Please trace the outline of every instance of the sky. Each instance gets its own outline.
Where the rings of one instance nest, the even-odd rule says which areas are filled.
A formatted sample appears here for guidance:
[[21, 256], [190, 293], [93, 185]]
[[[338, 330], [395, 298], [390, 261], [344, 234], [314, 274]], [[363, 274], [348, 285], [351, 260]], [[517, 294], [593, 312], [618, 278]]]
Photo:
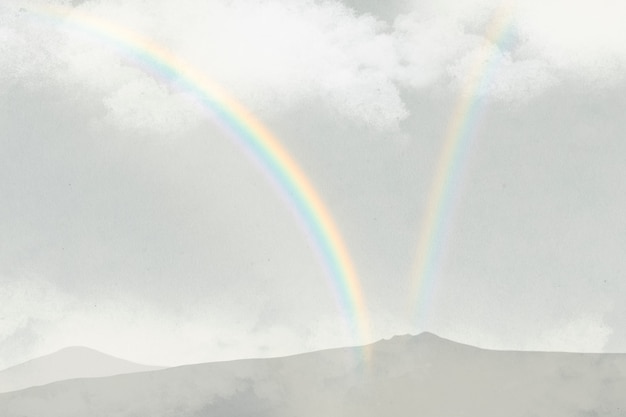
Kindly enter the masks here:
[[[625, 117], [626, 9], [619, 1], [473, 1], [345, 0], [102, 1], [13, 1], [0, 4], [0, 368], [69, 346], [82, 345], [141, 363], [167, 365], [286, 354], [370, 342], [395, 335], [425, 331], [484, 348], [559, 351], [626, 352], [626, 218]], [[92, 16], [157, 43], [225, 90], [268, 128], [305, 174], [332, 215], [357, 272], [365, 307], [351, 314], [333, 276], [329, 274], [286, 195], [209, 108], [201, 105], [186, 86], [162, 75], [141, 57], [72, 22], [77, 13]], [[457, 144], [455, 158], [441, 157], [447, 143]], [[351, 332], [356, 316], [370, 333]], [[62, 6], [58, 15], [42, 12], [49, 5]]]

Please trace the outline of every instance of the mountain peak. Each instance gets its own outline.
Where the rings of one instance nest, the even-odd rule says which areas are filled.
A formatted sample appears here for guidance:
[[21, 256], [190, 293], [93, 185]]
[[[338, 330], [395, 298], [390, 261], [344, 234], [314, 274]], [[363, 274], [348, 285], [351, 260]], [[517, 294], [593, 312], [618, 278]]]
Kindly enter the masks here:
[[416, 336], [418, 339], [427, 340], [435, 340], [440, 341], [447, 340], [433, 333], [426, 331], [425, 331], [420, 333]]
[[44, 356], [39, 357], [4, 370], [0, 372], [0, 393], [17, 390], [33, 386], [42, 385], [67, 379], [99, 377], [161, 369], [161, 367], [147, 366], [117, 358], [84, 346], [70, 346]]
[[72, 357], [74, 361], [79, 360], [94, 359], [98, 359], [110, 361], [113, 360], [121, 362], [132, 363], [132, 362], [102, 352], [85, 346], [68, 346], [49, 354], [32, 360], [42, 360], [46, 358], [53, 357], [57, 358], [62, 357]]
[[79, 353], [92, 354], [96, 355], [111, 356], [96, 350], [88, 347], [82, 346], [68, 346], [60, 349], [46, 356], [61, 354], [74, 353]]
[[85, 346], [78, 345], [74, 345], [72, 346], [68, 346], [60, 349], [56, 352], [69, 351], [87, 351], [100, 353], [102, 353], [96, 350]]
[[432, 342], [436, 342], [449, 341], [433, 333], [425, 331], [420, 333], [416, 335], [410, 333], [402, 335], [394, 335], [389, 339], [385, 339], [389, 341], [400, 342], [426, 342], [430, 341]]

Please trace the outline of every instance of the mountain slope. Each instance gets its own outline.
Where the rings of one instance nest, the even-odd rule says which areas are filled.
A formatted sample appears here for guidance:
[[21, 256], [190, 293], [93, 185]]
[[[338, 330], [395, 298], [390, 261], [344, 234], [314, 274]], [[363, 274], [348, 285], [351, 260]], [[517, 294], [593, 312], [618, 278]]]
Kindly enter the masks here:
[[625, 416], [626, 412], [626, 355], [488, 351], [452, 342], [430, 334], [403, 336], [370, 345], [367, 349], [343, 348], [279, 358], [245, 360], [184, 366], [151, 372], [85, 380], [64, 381], [46, 386], [0, 395], [0, 414], [6, 417], [29, 416], [132, 416], [139, 417], [262, 416], [290, 417], [325, 416], [351, 416], [500, 417], [550, 416], [555, 417]]
[[113, 357], [85, 347], [68, 347], [57, 352], [11, 367], [0, 372], [0, 393], [7, 392], [69, 379], [82, 378], [100, 377], [162, 369], [158, 367], [141, 365]]

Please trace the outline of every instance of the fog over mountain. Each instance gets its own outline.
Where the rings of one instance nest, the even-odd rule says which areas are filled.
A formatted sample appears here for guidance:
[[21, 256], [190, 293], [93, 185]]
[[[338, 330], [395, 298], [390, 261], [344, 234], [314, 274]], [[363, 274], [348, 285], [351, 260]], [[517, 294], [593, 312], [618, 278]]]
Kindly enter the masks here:
[[80, 378], [101, 377], [160, 369], [163, 367], [141, 365], [121, 359], [113, 357], [85, 347], [69, 347], [56, 352], [0, 371], [0, 392], [7, 392], [68, 379]]
[[243, 360], [183, 366], [169, 369], [101, 378], [71, 380], [0, 395], [0, 412], [3, 417], [34, 416], [61, 417], [131, 416], [136, 417], [170, 416], [183, 417], [218, 416], [290, 416], [414, 416], [445, 417], [453, 416], [508, 417], [548, 416], [555, 417], [624, 416], [626, 406], [626, 354], [597, 354], [491, 351], [453, 342], [428, 333], [417, 336], [400, 336], [364, 347], [340, 348], [279, 358]]

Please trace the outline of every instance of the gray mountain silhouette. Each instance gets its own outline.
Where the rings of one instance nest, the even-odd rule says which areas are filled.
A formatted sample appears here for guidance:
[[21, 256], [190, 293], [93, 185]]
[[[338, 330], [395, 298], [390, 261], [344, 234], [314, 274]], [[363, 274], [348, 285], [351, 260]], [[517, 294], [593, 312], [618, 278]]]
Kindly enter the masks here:
[[95, 350], [84, 347], [68, 347], [56, 352], [0, 371], [0, 392], [7, 392], [69, 379], [81, 378], [100, 377], [162, 369], [162, 367], [141, 365], [101, 353]]
[[476, 417], [528, 417], [532, 416], [573, 417], [594, 416], [623, 417], [626, 413], [626, 355], [498, 351], [485, 350], [454, 342], [427, 333], [416, 336], [399, 336], [363, 347], [340, 348], [278, 358], [242, 360], [184, 366], [149, 372], [90, 379], [72, 380], [0, 395], [0, 415], [7, 417], [40, 416], [53, 417], [128, 416], [138, 417], [167, 416], [186, 417], [217, 416], [221, 417], [248, 416], [306, 417], [311, 416], [364, 417], [375, 416]]

